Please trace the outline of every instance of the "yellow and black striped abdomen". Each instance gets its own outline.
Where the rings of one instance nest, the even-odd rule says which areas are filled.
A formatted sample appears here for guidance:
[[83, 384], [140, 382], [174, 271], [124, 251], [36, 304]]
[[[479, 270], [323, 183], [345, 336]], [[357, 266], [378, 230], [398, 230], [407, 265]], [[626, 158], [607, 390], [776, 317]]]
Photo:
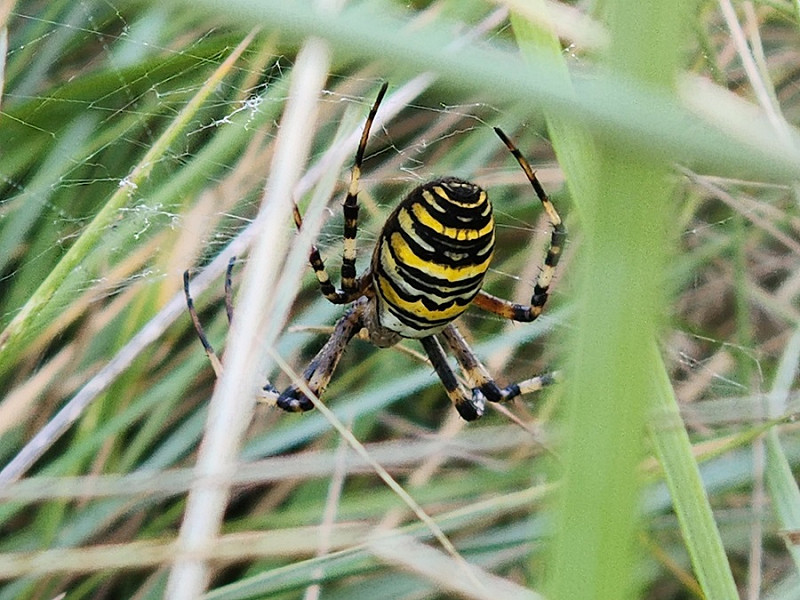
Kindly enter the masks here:
[[377, 302], [377, 314], [381, 326], [408, 338], [422, 338], [438, 332], [465, 310], [480, 289], [491, 260], [495, 241], [495, 229], [491, 205], [484, 190], [474, 184], [455, 178], [446, 178], [427, 183], [413, 190], [389, 216], [379, 237], [372, 260], [372, 274]]

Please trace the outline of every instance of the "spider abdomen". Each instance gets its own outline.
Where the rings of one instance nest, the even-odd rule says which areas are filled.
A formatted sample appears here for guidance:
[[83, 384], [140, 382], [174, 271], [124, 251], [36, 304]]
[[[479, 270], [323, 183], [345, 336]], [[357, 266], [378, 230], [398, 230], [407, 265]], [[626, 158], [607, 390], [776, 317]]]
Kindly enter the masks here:
[[450, 322], [463, 313], [480, 289], [492, 257], [495, 240], [495, 228], [491, 205], [485, 191], [475, 184], [455, 178], [446, 178], [427, 183], [413, 190], [389, 216], [379, 236], [372, 259], [372, 275], [377, 305], [377, 317], [381, 326], [404, 337], [421, 338], [439, 332]]

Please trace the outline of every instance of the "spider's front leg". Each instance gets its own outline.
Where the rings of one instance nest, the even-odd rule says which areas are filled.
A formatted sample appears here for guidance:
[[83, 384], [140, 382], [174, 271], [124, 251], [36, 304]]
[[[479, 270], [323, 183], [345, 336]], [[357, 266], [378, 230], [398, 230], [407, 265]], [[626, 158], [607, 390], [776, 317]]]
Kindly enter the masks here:
[[[359, 184], [363, 159], [371, 127], [384, 96], [388, 88], [388, 83], [384, 83], [381, 87], [364, 124], [354, 163], [351, 169], [351, 175], [347, 193], [342, 206], [344, 219], [342, 264], [341, 269], [341, 289], [337, 289], [331, 280], [318, 248], [315, 244], [311, 249], [309, 260], [319, 284], [321, 292], [326, 299], [335, 304], [346, 304], [358, 298], [362, 292], [363, 280], [356, 276], [356, 242], [359, 209], [358, 200]], [[303, 221], [302, 216], [296, 204], [294, 210], [294, 219], [296, 227], [300, 229]]]
[[[196, 310], [190, 290], [190, 274], [188, 270], [183, 273], [183, 285], [186, 302], [189, 314], [196, 332], [211, 363], [217, 378], [221, 377], [223, 369], [221, 362], [214, 349], [208, 339]], [[232, 272], [236, 262], [236, 256], [232, 256], [229, 260], [226, 270], [224, 287], [225, 293], [225, 301], [227, 318], [229, 325], [232, 321], [233, 316], [232, 293]]]
[[472, 302], [482, 309], [508, 319], [520, 322], [530, 322], [539, 317], [549, 296], [550, 288], [556, 268], [560, 259], [567, 235], [566, 229], [559, 214], [535, 174], [531, 166], [518, 149], [502, 130], [494, 128], [496, 133], [507, 147], [523, 170], [542, 206], [552, 226], [550, 242], [545, 256], [544, 263], [536, 280], [530, 303], [526, 305], [511, 302], [487, 293], [481, 290]]
[[[348, 343], [363, 328], [363, 315], [366, 298], [362, 298], [337, 322], [332, 335], [310, 363], [303, 373], [302, 377], [305, 385], [315, 396], [319, 397], [327, 386]], [[313, 409], [314, 405], [310, 398], [304, 393], [298, 384], [292, 384], [280, 394], [270, 383], [264, 389], [262, 400], [275, 403], [281, 409], [291, 412], [303, 412]]]

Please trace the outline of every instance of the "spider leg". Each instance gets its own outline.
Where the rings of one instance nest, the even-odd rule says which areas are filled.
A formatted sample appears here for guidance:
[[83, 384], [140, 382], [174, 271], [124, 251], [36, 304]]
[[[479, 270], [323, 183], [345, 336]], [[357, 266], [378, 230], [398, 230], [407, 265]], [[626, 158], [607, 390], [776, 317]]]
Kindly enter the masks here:
[[452, 350], [467, 380], [474, 391], [479, 390], [489, 400], [495, 402], [506, 402], [520, 395], [540, 390], [544, 387], [556, 382], [558, 378], [558, 372], [548, 373], [528, 379], [518, 383], [511, 384], [503, 388], [499, 387], [488, 372], [486, 368], [477, 357], [455, 325], [451, 323], [443, 330], [442, 335]]
[[452, 322], [442, 331], [442, 335], [454, 354], [470, 386], [474, 389], [479, 389], [488, 400], [495, 402], [503, 401], [519, 393], [515, 394], [513, 389], [501, 389], [493, 379], [486, 368], [475, 355], [460, 332]]
[[505, 319], [521, 322], [529, 322], [535, 320], [542, 311], [535, 312], [533, 305], [515, 303], [480, 290], [473, 300], [473, 304], [479, 308], [486, 311], [497, 315]]
[[346, 294], [351, 294], [357, 290], [356, 283], [356, 270], [355, 266], [356, 254], [356, 238], [359, 207], [358, 202], [358, 186], [364, 154], [370, 130], [380, 104], [388, 88], [388, 82], [384, 82], [380, 89], [366, 120], [360, 141], [357, 150], [347, 194], [343, 204], [344, 224], [344, 245], [341, 271], [342, 289]]
[[485, 406], [485, 398], [480, 388], [475, 387], [469, 392], [459, 383], [448, 362], [440, 343], [435, 335], [419, 339], [436, 372], [443, 384], [452, 402], [462, 418], [467, 421], [474, 421], [483, 415]]
[[[310, 363], [303, 373], [302, 377], [310, 391], [318, 397], [323, 393], [331, 378], [347, 345], [351, 340], [363, 327], [363, 313], [366, 302], [358, 302], [336, 323], [332, 335]], [[300, 388], [297, 384], [293, 384], [277, 396], [275, 388], [268, 384], [265, 388], [265, 396], [271, 398], [276, 395], [275, 404], [284, 410], [291, 412], [300, 412], [314, 409], [314, 404]]]
[[497, 134], [515, 158], [525, 173], [544, 209], [553, 227], [549, 244], [543, 266], [536, 281], [529, 305], [517, 304], [496, 297], [481, 291], [475, 299], [474, 304], [483, 309], [511, 320], [526, 322], [532, 321], [540, 315], [548, 298], [549, 290], [567, 235], [566, 230], [558, 213], [537, 178], [529, 163], [502, 130], [494, 128]]
[[233, 304], [232, 281], [232, 274], [236, 261], [236, 256], [232, 256], [229, 261], [226, 271], [224, 287], [226, 312], [229, 325], [232, 323], [233, 315]]
[[[319, 282], [320, 290], [324, 297], [334, 304], [345, 304], [353, 301], [362, 294], [362, 281], [356, 277], [356, 240], [358, 224], [358, 186], [364, 154], [371, 127], [380, 104], [388, 88], [387, 81], [381, 87], [366, 119], [351, 172], [350, 181], [347, 194], [343, 204], [344, 225], [343, 238], [343, 250], [341, 272], [341, 289], [337, 290], [333, 284], [316, 245], [312, 246], [309, 257], [309, 261]], [[298, 230], [302, 224], [302, 217], [296, 204], [294, 210], [294, 220]]]
[[[189, 313], [196, 332], [203, 346], [205, 352], [209, 359], [218, 379], [222, 374], [223, 367], [217, 355], [209, 341], [203, 327], [195, 308], [193, 299], [190, 292], [190, 276], [188, 270], [183, 273], [184, 292]], [[231, 267], [229, 263], [229, 272]]]

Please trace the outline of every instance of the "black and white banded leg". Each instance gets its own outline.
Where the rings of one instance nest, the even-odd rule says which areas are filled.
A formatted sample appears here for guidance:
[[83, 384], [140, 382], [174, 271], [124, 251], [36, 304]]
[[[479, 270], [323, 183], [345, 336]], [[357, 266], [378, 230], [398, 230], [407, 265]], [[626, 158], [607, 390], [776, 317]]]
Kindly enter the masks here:
[[[302, 379], [309, 390], [317, 397], [321, 395], [330, 381], [347, 345], [359, 332], [363, 327], [363, 316], [366, 298], [362, 299], [351, 307], [346, 314], [337, 321], [332, 334], [307, 367], [302, 375]], [[264, 389], [263, 400], [269, 403], [273, 401], [279, 408], [291, 412], [304, 412], [314, 408], [314, 404], [298, 384], [292, 384], [280, 394], [273, 385], [269, 384]]]
[[489, 400], [495, 402], [506, 402], [522, 395], [538, 391], [545, 387], [554, 383], [559, 379], [559, 372], [545, 373], [501, 388], [493, 379], [486, 368], [475, 354], [455, 325], [450, 323], [441, 334], [451, 349], [464, 374], [466, 379], [473, 390], [478, 389]]
[[[365, 122], [351, 173], [349, 186], [343, 205], [344, 224], [343, 237], [343, 248], [341, 272], [341, 289], [337, 289], [333, 284], [317, 246], [312, 246], [309, 261], [318, 280], [321, 292], [326, 299], [335, 304], [344, 304], [352, 302], [363, 293], [363, 283], [356, 275], [356, 243], [359, 207], [358, 202], [359, 182], [364, 154], [371, 127], [380, 104], [388, 88], [388, 83], [384, 83], [380, 89]], [[294, 211], [294, 220], [298, 230], [302, 224], [302, 217], [296, 205]]]
[[551, 238], [542, 267], [535, 283], [530, 304], [518, 304], [492, 295], [481, 290], [472, 302], [480, 308], [507, 319], [522, 322], [530, 322], [536, 319], [542, 312], [549, 295], [549, 289], [567, 237], [567, 232], [557, 211], [538, 180], [531, 166], [518, 149], [502, 130], [495, 127], [495, 131], [518, 162], [534, 190], [552, 226]]
[[447, 393], [454, 406], [462, 418], [467, 421], [472, 421], [481, 417], [484, 412], [486, 399], [479, 387], [468, 390], [459, 382], [448, 362], [444, 351], [436, 335], [419, 339]]

